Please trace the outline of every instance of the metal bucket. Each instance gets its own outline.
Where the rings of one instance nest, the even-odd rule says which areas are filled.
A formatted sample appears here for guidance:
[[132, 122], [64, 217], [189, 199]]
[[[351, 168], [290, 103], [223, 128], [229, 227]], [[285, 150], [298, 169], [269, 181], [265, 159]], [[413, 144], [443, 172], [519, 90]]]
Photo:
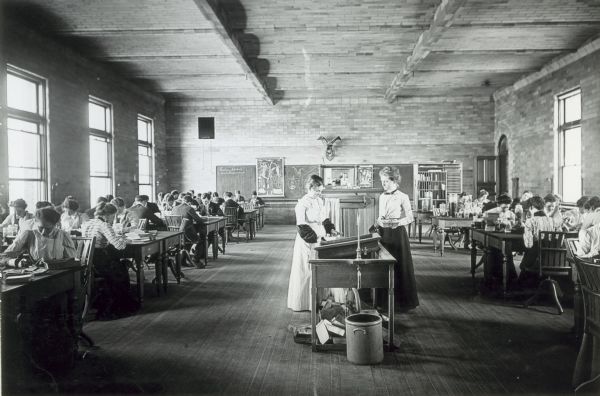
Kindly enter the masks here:
[[347, 359], [352, 363], [361, 365], [378, 364], [383, 360], [382, 318], [377, 315], [364, 313], [352, 314], [346, 318], [346, 331]]

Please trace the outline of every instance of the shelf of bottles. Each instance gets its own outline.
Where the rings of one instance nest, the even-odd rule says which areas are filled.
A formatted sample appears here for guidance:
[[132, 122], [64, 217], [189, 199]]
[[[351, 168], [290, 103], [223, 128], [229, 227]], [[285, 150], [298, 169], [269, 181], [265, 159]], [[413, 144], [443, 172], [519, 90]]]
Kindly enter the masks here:
[[418, 172], [417, 188], [418, 192], [418, 209], [425, 211], [430, 211], [434, 208], [439, 208], [439, 204], [445, 204], [447, 199], [447, 173], [442, 170], [428, 170]]

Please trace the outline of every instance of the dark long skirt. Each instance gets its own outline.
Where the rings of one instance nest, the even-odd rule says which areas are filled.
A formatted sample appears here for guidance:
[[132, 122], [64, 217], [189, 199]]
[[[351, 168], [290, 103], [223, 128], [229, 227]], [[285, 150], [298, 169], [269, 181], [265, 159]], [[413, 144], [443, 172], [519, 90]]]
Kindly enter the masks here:
[[98, 309], [97, 318], [102, 319], [112, 319], [134, 313], [139, 308], [139, 304], [131, 292], [128, 269], [126, 262], [121, 260], [123, 254], [110, 245], [105, 248], [96, 248], [94, 254], [94, 264], [95, 274], [103, 280], [99, 286], [101, 289], [94, 292], [97, 293], [94, 303], [95, 307]]
[[[415, 308], [419, 305], [416, 282], [415, 278], [409, 238], [405, 227], [401, 226], [394, 229], [378, 227], [378, 231], [382, 238], [381, 243], [396, 260], [394, 285], [395, 291], [395, 304], [397, 308], [404, 310]], [[387, 289], [377, 292], [377, 300], [387, 306]]]

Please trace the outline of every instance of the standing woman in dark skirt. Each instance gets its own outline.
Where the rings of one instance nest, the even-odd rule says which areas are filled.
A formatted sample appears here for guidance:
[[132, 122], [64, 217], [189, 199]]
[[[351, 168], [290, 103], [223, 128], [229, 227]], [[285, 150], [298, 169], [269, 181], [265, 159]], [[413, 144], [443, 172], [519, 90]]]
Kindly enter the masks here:
[[[380, 178], [384, 191], [379, 200], [379, 214], [377, 224], [377, 229], [382, 238], [381, 243], [396, 260], [394, 285], [395, 289], [395, 304], [398, 309], [404, 311], [416, 308], [419, 303], [408, 234], [405, 226], [413, 222], [413, 216], [409, 196], [399, 190], [400, 176], [396, 170], [385, 166], [379, 173]], [[382, 301], [380, 297], [383, 293], [378, 292], [378, 300]], [[387, 301], [384, 296], [383, 301]]]

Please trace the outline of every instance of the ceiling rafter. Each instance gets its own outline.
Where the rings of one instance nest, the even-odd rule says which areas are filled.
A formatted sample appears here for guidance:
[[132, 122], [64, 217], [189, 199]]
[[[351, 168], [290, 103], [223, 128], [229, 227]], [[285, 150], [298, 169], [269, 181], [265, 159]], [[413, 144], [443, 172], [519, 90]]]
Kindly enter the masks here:
[[409, 55], [404, 63], [403, 70], [395, 76], [390, 86], [385, 93], [385, 98], [390, 104], [394, 101], [399, 91], [407, 81], [411, 79], [413, 73], [421, 61], [427, 57], [431, 51], [431, 47], [437, 42], [451, 25], [467, 0], [442, 0], [442, 2], [435, 11], [434, 17], [429, 29], [420, 35], [414, 47], [411, 55]]
[[213, 7], [208, 0], [193, 0], [209, 23], [212, 24], [217, 34], [246, 74], [247, 77], [255, 87], [267, 103], [273, 106], [273, 101], [268, 92], [263, 82], [250, 66], [243, 55], [242, 48], [235, 36], [227, 29], [226, 18], [224, 14]]

